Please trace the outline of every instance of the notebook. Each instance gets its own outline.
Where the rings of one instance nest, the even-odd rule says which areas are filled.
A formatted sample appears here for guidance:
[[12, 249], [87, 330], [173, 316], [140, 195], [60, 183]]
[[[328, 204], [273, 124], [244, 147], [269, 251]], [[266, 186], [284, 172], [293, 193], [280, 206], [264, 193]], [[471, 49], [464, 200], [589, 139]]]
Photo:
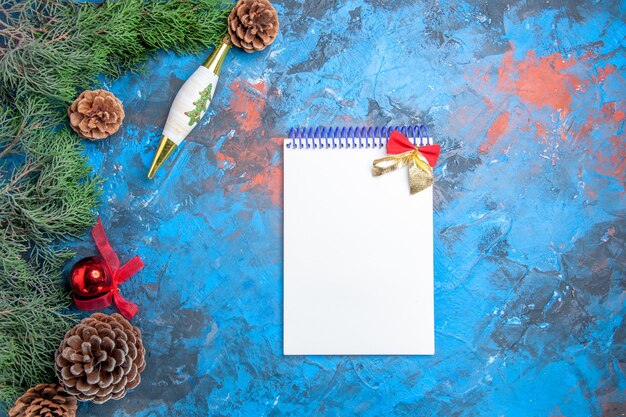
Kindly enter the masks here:
[[401, 355], [434, 354], [433, 234], [432, 187], [410, 196], [406, 169], [401, 169], [376, 178], [372, 173], [372, 164], [375, 159], [386, 156], [385, 146], [392, 129], [399, 130], [417, 145], [433, 144], [424, 126], [396, 127], [292, 129], [284, 144], [284, 355]]

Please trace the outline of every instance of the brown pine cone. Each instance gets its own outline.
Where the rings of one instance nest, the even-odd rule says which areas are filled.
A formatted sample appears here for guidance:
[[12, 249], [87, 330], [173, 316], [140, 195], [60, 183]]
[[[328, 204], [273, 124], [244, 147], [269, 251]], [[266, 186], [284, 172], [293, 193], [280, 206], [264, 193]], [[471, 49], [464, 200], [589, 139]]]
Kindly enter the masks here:
[[121, 125], [125, 115], [121, 101], [116, 96], [109, 92], [104, 90], [86, 90], [80, 94], [68, 109], [68, 114], [70, 122], [70, 127], [81, 136], [91, 140], [102, 139], [116, 132]]
[[9, 417], [76, 417], [77, 402], [76, 398], [66, 393], [59, 384], [40, 384], [29, 389], [16, 401], [14, 405], [9, 411]]
[[248, 52], [260, 51], [264, 49], [272, 43], [278, 34], [279, 26], [278, 16], [276, 10], [268, 0], [239, 0], [231, 12], [228, 18], [228, 30], [232, 43]]
[[141, 380], [140, 373], [145, 368], [144, 353], [140, 330], [132, 325], [120, 314], [107, 315], [100, 313], [96, 313], [82, 321], [67, 332], [56, 354], [56, 371], [61, 384], [68, 393], [74, 395], [81, 401], [92, 401], [100, 404], [112, 399], [120, 399], [126, 394], [126, 390], [136, 387]]

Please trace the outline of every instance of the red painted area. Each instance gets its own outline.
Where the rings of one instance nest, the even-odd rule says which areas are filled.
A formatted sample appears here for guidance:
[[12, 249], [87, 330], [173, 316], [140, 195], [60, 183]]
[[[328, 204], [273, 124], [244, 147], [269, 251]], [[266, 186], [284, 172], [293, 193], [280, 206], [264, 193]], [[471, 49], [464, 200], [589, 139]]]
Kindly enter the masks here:
[[507, 130], [509, 125], [510, 113], [508, 112], [504, 112], [498, 116], [498, 117], [490, 127], [487, 133], [487, 140], [480, 145], [479, 150], [480, 153], [488, 153], [501, 137]]
[[282, 167], [280, 163], [280, 158], [275, 158], [276, 154], [282, 150], [282, 138], [268, 138], [258, 135], [247, 138], [235, 138], [225, 141], [220, 151], [215, 154], [218, 162], [228, 165], [226, 171], [233, 188], [243, 191], [256, 190], [262, 194], [268, 196], [271, 202], [277, 205], [281, 204], [282, 194]]
[[545, 140], [547, 136], [547, 131], [545, 127], [540, 123], [538, 122], [534, 122], [536, 136]]
[[498, 89], [518, 96], [522, 101], [533, 104], [538, 107], [547, 106], [564, 113], [569, 113], [572, 100], [573, 91], [581, 88], [582, 83], [578, 77], [567, 71], [578, 62], [573, 58], [566, 60], [558, 52], [545, 57], [537, 58], [532, 50], [527, 53], [522, 61], [514, 61], [514, 44], [511, 49], [505, 53], [499, 69]]
[[269, 94], [267, 85], [263, 81], [255, 82], [241, 80], [229, 84], [232, 91], [228, 112], [233, 125], [219, 126], [225, 133], [234, 128], [235, 132], [233, 136], [224, 142], [215, 154], [217, 165], [224, 170], [224, 186], [230, 191], [254, 191], [268, 198], [272, 204], [280, 205], [282, 197], [282, 168], [277, 154], [282, 151], [282, 138], [267, 138], [263, 123], [266, 101]]
[[230, 111], [241, 130], [247, 133], [258, 132], [262, 125], [262, 115], [264, 110], [267, 94], [267, 87], [263, 81], [253, 84], [246, 81], [235, 81], [229, 85], [233, 93], [230, 103]]
[[603, 82], [609, 75], [614, 74], [616, 70], [616, 66], [611, 64], [609, 64], [604, 68], [597, 68], [597, 82]]
[[216, 160], [218, 161], [218, 165], [221, 169], [234, 165], [234, 159], [231, 157], [226, 155], [221, 152], [216, 152], [215, 157], [216, 155]]
[[583, 139], [587, 139], [592, 131], [593, 131], [595, 122], [594, 123], [594, 119], [592, 116], [588, 116], [586, 120], [583, 124], [579, 131], [575, 136], [575, 141], [579, 142]]
[[282, 186], [283, 182], [282, 169], [279, 167], [272, 167], [263, 172], [255, 175], [250, 182], [241, 186], [240, 191], [247, 191], [257, 188], [269, 193], [268, 194], [273, 204], [280, 205], [282, 196]]
[[613, 102], [608, 102], [604, 104], [601, 110], [602, 114], [605, 118], [609, 118], [619, 122], [623, 121], [625, 117], [625, 112], [620, 110], [616, 110], [616, 102], [612, 101]]

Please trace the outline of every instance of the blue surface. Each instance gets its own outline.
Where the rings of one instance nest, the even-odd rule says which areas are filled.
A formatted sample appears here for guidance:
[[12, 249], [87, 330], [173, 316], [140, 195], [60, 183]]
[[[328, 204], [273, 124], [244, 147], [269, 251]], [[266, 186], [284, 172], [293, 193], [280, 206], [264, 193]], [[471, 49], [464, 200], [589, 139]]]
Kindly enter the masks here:
[[[140, 253], [148, 267], [121, 287], [125, 296], [141, 305], [133, 323], [142, 329], [149, 359], [142, 384], [121, 401], [81, 406], [80, 415], [107, 416], [304, 416], [623, 416], [626, 409], [626, 293], [626, 192], [624, 4], [620, 2], [520, 1], [515, 2], [443, 0], [438, 2], [322, 1], [276, 3], [281, 19], [281, 35], [266, 52], [250, 54], [235, 50], [228, 55], [209, 115], [152, 181], [145, 177], [175, 92], [205, 57], [181, 57], [161, 53], [147, 65], [147, 72], [104, 85], [123, 100], [127, 116], [122, 133], [87, 147], [94, 169], [106, 178], [104, 203], [100, 211], [114, 247], [124, 260]], [[414, 124], [426, 123], [444, 151], [435, 172], [435, 259], [436, 355], [429, 357], [282, 357], [282, 140], [290, 126]], [[79, 256], [93, 254], [93, 244], [89, 240], [79, 243]]]

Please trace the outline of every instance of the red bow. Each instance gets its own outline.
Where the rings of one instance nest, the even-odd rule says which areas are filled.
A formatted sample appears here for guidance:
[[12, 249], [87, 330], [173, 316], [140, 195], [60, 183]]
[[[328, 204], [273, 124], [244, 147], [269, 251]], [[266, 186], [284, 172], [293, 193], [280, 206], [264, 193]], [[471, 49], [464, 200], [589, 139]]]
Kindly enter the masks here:
[[391, 132], [386, 148], [387, 153], [393, 155], [375, 160], [373, 164], [373, 175], [378, 176], [392, 171], [409, 164], [409, 181], [411, 194], [414, 194], [432, 185], [434, 180], [433, 168], [440, 154], [440, 146], [436, 145], [414, 146], [403, 134], [395, 130]]
[[78, 308], [85, 310], [94, 310], [106, 307], [114, 303], [124, 317], [130, 319], [138, 312], [138, 306], [134, 303], [123, 298], [120, 293], [118, 286], [127, 280], [143, 268], [144, 264], [139, 256], [134, 257], [124, 265], [120, 266], [120, 261], [116, 253], [110, 244], [105, 233], [100, 217], [99, 217], [92, 231], [92, 235], [95, 241], [97, 247], [112, 275], [113, 282], [109, 292], [101, 296], [87, 300], [78, 298], [74, 295], [74, 300]]
[[440, 145], [426, 145], [417, 147], [409, 141], [407, 137], [395, 129], [390, 135], [386, 148], [388, 154], [398, 154], [410, 151], [414, 151], [416, 148], [423, 155], [430, 165], [432, 167], [434, 167], [440, 154]]

